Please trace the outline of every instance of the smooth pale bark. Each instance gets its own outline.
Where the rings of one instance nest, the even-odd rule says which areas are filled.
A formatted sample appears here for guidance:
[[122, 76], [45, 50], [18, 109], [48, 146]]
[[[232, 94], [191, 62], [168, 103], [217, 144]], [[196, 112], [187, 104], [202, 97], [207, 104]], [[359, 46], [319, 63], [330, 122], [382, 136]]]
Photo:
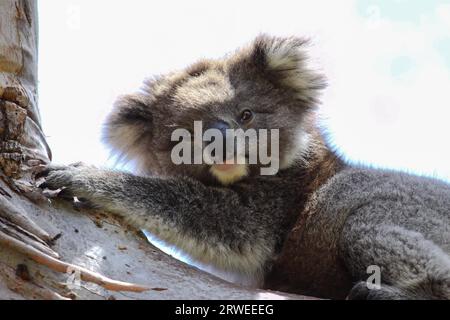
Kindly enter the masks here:
[[[240, 288], [178, 261], [151, 246], [139, 231], [131, 230], [120, 222], [99, 212], [85, 212], [45, 198], [37, 187], [33, 175], [52, 158], [41, 128], [37, 100], [37, 5], [35, 1], [19, 0], [1, 0], [0, 5], [0, 299], [213, 299], [245, 299], [286, 298], [301, 299], [305, 297], [273, 292]], [[148, 290], [141, 292], [131, 292], [141, 289], [142, 285]]]

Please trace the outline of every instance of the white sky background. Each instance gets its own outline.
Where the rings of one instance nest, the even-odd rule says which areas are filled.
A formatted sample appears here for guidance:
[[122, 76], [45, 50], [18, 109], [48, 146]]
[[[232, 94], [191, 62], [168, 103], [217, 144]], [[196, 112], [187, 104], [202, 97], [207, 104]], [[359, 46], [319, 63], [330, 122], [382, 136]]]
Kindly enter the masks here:
[[319, 64], [328, 76], [330, 84], [323, 99], [323, 111], [333, 142], [348, 159], [385, 167], [400, 168], [450, 179], [450, 22], [450, 1], [399, 0], [375, 1], [366, 0], [332, 1], [245, 1], [225, 0], [184, 1], [40, 0], [40, 105], [44, 128], [56, 162], [65, 163], [80, 161], [101, 165], [105, 164], [108, 156], [99, 139], [101, 123], [117, 95], [136, 90], [145, 77], [184, 67], [202, 57], [219, 57], [246, 43], [261, 31], [276, 35], [295, 35], [311, 37], [313, 41], [314, 62]]

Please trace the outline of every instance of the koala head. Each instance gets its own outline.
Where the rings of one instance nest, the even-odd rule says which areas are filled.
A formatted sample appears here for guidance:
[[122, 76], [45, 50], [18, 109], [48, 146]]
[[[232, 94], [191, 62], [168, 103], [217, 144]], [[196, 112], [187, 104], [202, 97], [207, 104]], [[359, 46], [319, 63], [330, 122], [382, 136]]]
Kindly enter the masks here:
[[306, 119], [317, 104], [320, 91], [326, 85], [323, 77], [307, 67], [305, 48], [307, 41], [295, 37], [283, 38], [260, 35], [251, 44], [219, 60], [202, 60], [182, 70], [145, 81], [144, 86], [140, 92], [123, 96], [118, 99], [106, 120], [104, 131], [104, 141], [124, 160], [134, 160], [141, 173], [165, 176], [190, 176], [206, 183], [230, 184], [251, 175], [259, 174], [260, 163], [222, 164], [175, 164], [172, 160], [172, 150], [178, 142], [171, 139], [174, 129], [183, 129], [193, 134], [195, 121], [201, 121], [203, 130], [213, 128], [223, 131], [227, 129], [261, 129], [278, 129], [279, 147], [279, 163], [281, 169], [289, 167], [308, 150], [308, 136]]

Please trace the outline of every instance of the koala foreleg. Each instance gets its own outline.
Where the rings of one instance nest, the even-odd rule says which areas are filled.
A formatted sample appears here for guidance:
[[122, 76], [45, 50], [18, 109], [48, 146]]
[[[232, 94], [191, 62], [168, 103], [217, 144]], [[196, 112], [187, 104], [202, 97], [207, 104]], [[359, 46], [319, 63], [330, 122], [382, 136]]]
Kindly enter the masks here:
[[85, 200], [106, 211], [122, 216], [129, 223], [139, 229], [146, 229], [161, 239], [183, 250], [198, 261], [211, 264], [222, 270], [236, 272], [254, 277], [260, 277], [266, 262], [273, 253], [275, 242], [275, 237], [272, 230], [277, 223], [272, 212], [266, 212], [256, 206], [257, 199], [253, 196], [240, 195], [228, 188], [209, 187], [195, 180], [187, 178], [166, 179], [137, 176], [131, 174], [82, 166], [50, 166], [46, 172], [46, 181], [40, 187], [52, 189], [64, 188], [64, 195], [72, 195]]

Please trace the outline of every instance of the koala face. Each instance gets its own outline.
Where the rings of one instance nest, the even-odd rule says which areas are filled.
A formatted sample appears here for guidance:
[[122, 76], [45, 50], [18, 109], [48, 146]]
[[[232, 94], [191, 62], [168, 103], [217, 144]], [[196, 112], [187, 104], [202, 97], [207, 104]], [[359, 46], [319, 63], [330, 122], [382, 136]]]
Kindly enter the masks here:
[[104, 140], [123, 160], [133, 160], [142, 173], [170, 176], [187, 175], [208, 183], [230, 184], [247, 176], [257, 174], [262, 163], [229, 164], [225, 158], [225, 164], [176, 164], [172, 161], [171, 154], [176, 142], [170, 140], [175, 129], [184, 129], [193, 134], [195, 121], [201, 121], [203, 130], [214, 128], [223, 132], [227, 129], [268, 129], [279, 129], [279, 161], [281, 169], [288, 167], [308, 149], [306, 116], [316, 107], [319, 92], [324, 86], [324, 78], [307, 68], [305, 52], [306, 41], [296, 38], [279, 38], [262, 35], [255, 39], [251, 44], [220, 60], [202, 60], [181, 71], [147, 80], [140, 92], [119, 97], [105, 123]]

